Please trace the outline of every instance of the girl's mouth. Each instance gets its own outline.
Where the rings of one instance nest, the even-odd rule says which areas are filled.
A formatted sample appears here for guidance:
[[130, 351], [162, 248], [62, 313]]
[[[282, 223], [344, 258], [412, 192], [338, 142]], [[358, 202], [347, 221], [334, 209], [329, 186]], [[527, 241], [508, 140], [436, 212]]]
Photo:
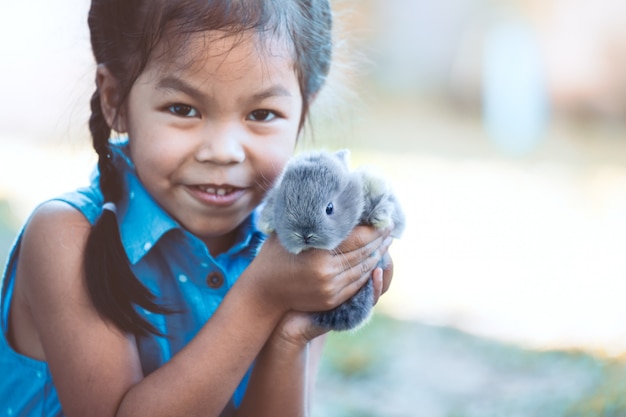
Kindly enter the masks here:
[[222, 187], [208, 186], [204, 186], [200, 185], [202, 186], [197, 186], [198, 189], [206, 193], [210, 194], [214, 194], [220, 196], [224, 196], [233, 192], [234, 188], [232, 187]]
[[193, 185], [187, 187], [190, 192], [195, 198], [205, 205], [220, 206], [228, 206], [233, 204], [244, 194], [245, 190], [244, 188], [239, 188], [231, 186], [205, 185]]

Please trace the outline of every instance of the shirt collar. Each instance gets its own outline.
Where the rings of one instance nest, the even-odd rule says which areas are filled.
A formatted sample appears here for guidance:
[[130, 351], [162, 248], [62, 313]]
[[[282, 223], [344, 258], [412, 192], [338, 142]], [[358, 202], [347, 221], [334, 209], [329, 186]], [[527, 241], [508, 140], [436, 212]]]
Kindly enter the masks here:
[[166, 232], [179, 227], [178, 223], [157, 203], [143, 186], [136, 174], [134, 165], [126, 153], [127, 147], [125, 142], [113, 147], [114, 161], [124, 180], [124, 191], [121, 199], [116, 206], [121, 239], [129, 260], [133, 264], [137, 263], [158, 241]]

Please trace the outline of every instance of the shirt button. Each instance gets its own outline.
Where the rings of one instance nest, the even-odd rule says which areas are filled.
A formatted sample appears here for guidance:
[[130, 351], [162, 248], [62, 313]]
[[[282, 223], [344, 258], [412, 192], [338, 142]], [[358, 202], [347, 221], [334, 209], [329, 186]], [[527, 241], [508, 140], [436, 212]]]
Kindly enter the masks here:
[[221, 287], [222, 286], [224, 282], [224, 278], [222, 274], [219, 272], [216, 271], [209, 273], [206, 280], [209, 287], [213, 289], [217, 289]]

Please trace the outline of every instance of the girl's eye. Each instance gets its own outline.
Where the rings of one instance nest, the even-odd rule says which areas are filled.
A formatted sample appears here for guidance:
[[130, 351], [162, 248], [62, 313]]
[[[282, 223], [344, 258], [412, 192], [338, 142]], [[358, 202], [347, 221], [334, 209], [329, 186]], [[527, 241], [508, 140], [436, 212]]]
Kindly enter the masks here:
[[177, 116], [184, 117], [198, 117], [199, 113], [194, 107], [188, 105], [182, 104], [174, 104], [167, 107], [168, 111]]
[[251, 112], [248, 117], [249, 120], [261, 122], [267, 122], [272, 120], [276, 118], [278, 116], [274, 112], [270, 110], [260, 109], [261, 110], [256, 110]]

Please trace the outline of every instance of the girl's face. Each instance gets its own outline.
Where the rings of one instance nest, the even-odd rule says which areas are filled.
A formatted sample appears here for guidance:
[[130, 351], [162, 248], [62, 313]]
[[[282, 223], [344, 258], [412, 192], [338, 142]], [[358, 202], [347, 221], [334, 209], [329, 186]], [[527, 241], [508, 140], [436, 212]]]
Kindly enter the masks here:
[[159, 204], [190, 232], [204, 240], [213, 254], [227, 250], [233, 243], [237, 228], [262, 200], [266, 190], [273, 182], [293, 152], [297, 139], [302, 109], [302, 98], [292, 59], [287, 48], [274, 43], [261, 49], [255, 37], [227, 37], [211, 32], [194, 35], [186, 44], [186, 49], [176, 61], [153, 60], [132, 87], [120, 120], [129, 137], [130, 155], [142, 183]]

